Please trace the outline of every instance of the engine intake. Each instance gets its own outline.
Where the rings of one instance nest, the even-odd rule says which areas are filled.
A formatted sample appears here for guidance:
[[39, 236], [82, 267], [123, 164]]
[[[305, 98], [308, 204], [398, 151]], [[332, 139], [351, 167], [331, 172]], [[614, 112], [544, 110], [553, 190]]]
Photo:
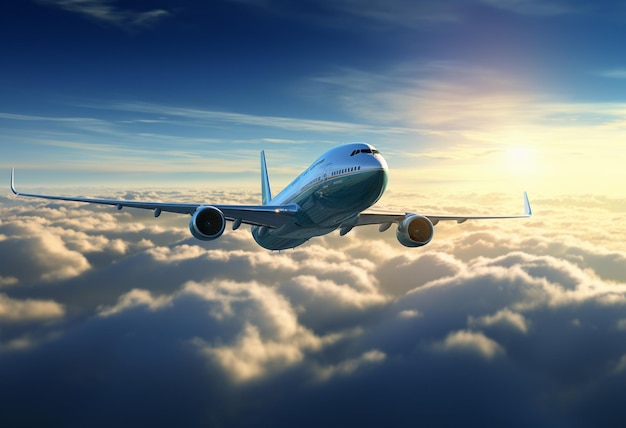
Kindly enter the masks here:
[[194, 213], [190, 221], [189, 228], [193, 236], [199, 240], [208, 241], [219, 238], [224, 233], [226, 221], [223, 213], [218, 208], [211, 206], [204, 206], [198, 208]]
[[407, 247], [419, 247], [428, 244], [434, 236], [434, 227], [432, 222], [427, 217], [413, 214], [407, 216], [399, 225], [396, 232], [398, 241], [403, 245]]

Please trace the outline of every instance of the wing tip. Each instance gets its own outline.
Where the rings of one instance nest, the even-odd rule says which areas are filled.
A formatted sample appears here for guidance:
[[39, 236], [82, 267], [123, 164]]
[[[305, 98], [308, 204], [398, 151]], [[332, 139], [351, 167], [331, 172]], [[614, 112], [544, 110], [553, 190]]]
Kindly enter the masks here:
[[532, 211], [528, 197], [528, 195], [526, 191], [523, 192], [524, 204], [524, 215], [528, 217], [531, 217], [532, 215]]
[[10, 182], [11, 190], [15, 195], [19, 195], [20, 193], [16, 190], [15, 185], [14, 174], [15, 176], [15, 169], [13, 166], [11, 169], [11, 178]]

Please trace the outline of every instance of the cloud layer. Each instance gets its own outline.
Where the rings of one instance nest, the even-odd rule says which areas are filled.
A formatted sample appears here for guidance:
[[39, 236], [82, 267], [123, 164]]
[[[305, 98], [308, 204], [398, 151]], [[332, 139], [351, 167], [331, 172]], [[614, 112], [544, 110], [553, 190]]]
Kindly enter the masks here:
[[[536, 216], [529, 220], [437, 225], [434, 242], [415, 251], [398, 245], [393, 234], [366, 227], [340, 237], [336, 234], [314, 240], [292, 251], [270, 253], [256, 246], [246, 230], [229, 231], [218, 241], [203, 244], [188, 237], [186, 216], [163, 215], [159, 220], [139, 211], [114, 212], [105, 208], [4, 198], [0, 207], [0, 256], [4, 261], [0, 273], [0, 408], [8, 425], [123, 425], [127, 424], [237, 426], [401, 425], [540, 426], [619, 426], [621, 411], [620, 397], [626, 391], [626, 282], [620, 225], [613, 224], [625, 201], [602, 198], [585, 205], [587, 221], [573, 228], [564, 198], [535, 201]], [[508, 201], [495, 194], [487, 198], [494, 210]], [[429, 201], [443, 212], [449, 198]], [[395, 202], [408, 205], [418, 197], [406, 195]], [[582, 200], [569, 196], [569, 204], [581, 206]], [[236, 193], [218, 197], [238, 201]]]

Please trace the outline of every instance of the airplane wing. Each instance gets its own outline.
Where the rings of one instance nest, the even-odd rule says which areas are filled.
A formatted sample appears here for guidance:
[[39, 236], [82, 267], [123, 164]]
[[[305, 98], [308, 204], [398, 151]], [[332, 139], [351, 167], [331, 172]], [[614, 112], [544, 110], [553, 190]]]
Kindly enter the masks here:
[[[468, 220], [495, 219], [524, 218], [532, 217], [532, 212], [526, 191], [523, 193], [524, 213], [520, 215], [494, 216], [471, 216], [473, 215], [458, 216], [431, 214], [420, 214], [426, 217], [435, 225], [440, 221], [455, 221], [458, 223], [462, 223]], [[367, 210], [359, 215], [356, 225], [366, 225], [379, 224], [383, 226], [402, 222], [406, 217], [413, 213], [390, 212]]]
[[151, 202], [76, 197], [45, 195], [20, 192], [16, 190], [14, 179], [14, 168], [11, 172], [11, 190], [15, 195], [36, 198], [98, 204], [116, 206], [119, 211], [125, 207], [153, 210], [156, 218], [163, 212], [193, 215], [197, 208], [206, 205], [210, 205], [219, 209], [227, 220], [241, 220], [242, 223], [261, 226], [267, 226], [271, 228], [276, 228], [293, 221], [295, 215], [298, 211], [298, 206], [294, 204], [286, 205], [225, 205], [203, 204], [175, 203]]

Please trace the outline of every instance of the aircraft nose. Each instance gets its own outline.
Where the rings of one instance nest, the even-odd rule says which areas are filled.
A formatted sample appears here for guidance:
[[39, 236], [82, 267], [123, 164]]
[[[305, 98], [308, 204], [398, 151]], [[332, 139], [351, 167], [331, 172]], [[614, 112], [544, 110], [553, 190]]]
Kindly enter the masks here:
[[375, 154], [370, 156], [369, 156], [366, 163], [367, 168], [371, 170], [383, 170], [387, 171], [388, 167], [387, 163], [383, 156], [379, 154]]
[[381, 169], [386, 170], [388, 169], [388, 166], [386, 161], [383, 157], [382, 155], [378, 154], [373, 157], [378, 161], [378, 165], [379, 164]]

